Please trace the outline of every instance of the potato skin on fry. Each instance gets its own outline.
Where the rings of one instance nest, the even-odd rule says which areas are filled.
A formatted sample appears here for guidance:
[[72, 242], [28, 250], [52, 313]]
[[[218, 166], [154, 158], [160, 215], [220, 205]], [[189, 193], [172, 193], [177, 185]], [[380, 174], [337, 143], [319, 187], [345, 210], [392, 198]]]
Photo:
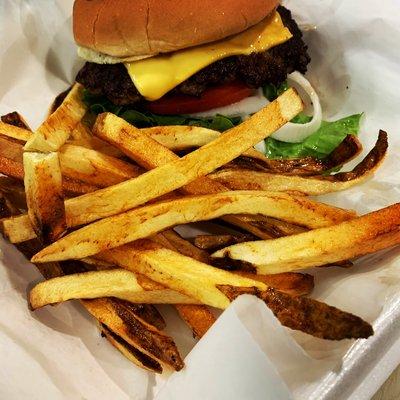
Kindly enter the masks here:
[[293, 297], [269, 287], [266, 291], [261, 291], [256, 288], [244, 288], [222, 285], [216, 286], [232, 301], [243, 294], [249, 294], [257, 296], [264, 301], [283, 325], [292, 329], [300, 330], [304, 332], [323, 339], [334, 340], [338, 340], [354, 338], [367, 338], [374, 333], [371, 325], [355, 315], [342, 311], [336, 308], [309, 298], [297, 297]]

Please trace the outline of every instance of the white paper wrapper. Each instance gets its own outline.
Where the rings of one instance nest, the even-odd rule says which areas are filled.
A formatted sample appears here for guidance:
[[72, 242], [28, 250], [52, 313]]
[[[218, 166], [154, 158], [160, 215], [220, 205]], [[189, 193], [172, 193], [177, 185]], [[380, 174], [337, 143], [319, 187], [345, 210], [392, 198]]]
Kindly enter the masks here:
[[[32, 266], [11, 246], [2, 241], [3, 260], [0, 266], [0, 358], [4, 367], [0, 375], [0, 399], [20, 399], [27, 398], [56, 399], [60, 398], [161, 400], [172, 399], [287, 399], [368, 399], [400, 360], [399, 250], [395, 249], [364, 258], [352, 269], [323, 269], [312, 272], [317, 279], [313, 297], [359, 315], [374, 324], [376, 334], [368, 340], [336, 342], [328, 342], [282, 328], [259, 300], [244, 297], [234, 303], [201, 342], [197, 344], [186, 359], [186, 370], [172, 375], [166, 385], [167, 375], [155, 377], [131, 365], [100, 337], [92, 321], [77, 304], [71, 303], [31, 313], [26, 304], [26, 289], [41, 277]], [[360, 138], [365, 146], [365, 153], [373, 145], [379, 128], [389, 131], [390, 154], [375, 178], [361, 186], [336, 195], [324, 196], [324, 201], [364, 213], [397, 202], [400, 197], [400, 141], [398, 131], [399, 122], [400, 52], [399, 4], [395, 1], [378, 2], [371, 0], [323, 1], [286, 1], [300, 23], [319, 26], [305, 34], [313, 61], [308, 76], [321, 97], [325, 118], [331, 119], [358, 112], [365, 112], [366, 117]], [[24, 115], [34, 128], [41, 122], [52, 99], [72, 82], [81, 62], [77, 59], [70, 28], [71, 0], [0, 0], [0, 114], [17, 110]], [[162, 307], [168, 319], [168, 332], [174, 336], [183, 354], [187, 354], [194, 344], [189, 332], [170, 308]]]

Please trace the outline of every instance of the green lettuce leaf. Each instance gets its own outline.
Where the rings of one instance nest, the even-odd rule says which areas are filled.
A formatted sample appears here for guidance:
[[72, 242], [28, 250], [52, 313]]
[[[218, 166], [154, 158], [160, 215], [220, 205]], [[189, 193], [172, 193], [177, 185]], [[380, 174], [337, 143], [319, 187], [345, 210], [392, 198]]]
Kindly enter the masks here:
[[[265, 139], [266, 149], [266, 156], [269, 158], [300, 158], [309, 156], [320, 159], [324, 158], [330, 154], [345, 138], [349, 134], [357, 135], [359, 131], [361, 118], [363, 114], [355, 114], [333, 122], [323, 121], [320, 128], [313, 134], [300, 143], [287, 143], [271, 138]], [[296, 123], [305, 123], [309, 122], [310, 117], [300, 114], [295, 120]]]
[[111, 112], [124, 119], [131, 124], [139, 128], [143, 128], [156, 126], [179, 125], [187, 125], [203, 127], [223, 132], [241, 123], [242, 121], [241, 117], [235, 116], [226, 116], [218, 114], [213, 117], [207, 118], [192, 117], [183, 115], [159, 115], [144, 111], [135, 110], [125, 106], [117, 106], [112, 104], [106, 97], [94, 95], [85, 89], [83, 99], [92, 114], [99, 114], [105, 112]]

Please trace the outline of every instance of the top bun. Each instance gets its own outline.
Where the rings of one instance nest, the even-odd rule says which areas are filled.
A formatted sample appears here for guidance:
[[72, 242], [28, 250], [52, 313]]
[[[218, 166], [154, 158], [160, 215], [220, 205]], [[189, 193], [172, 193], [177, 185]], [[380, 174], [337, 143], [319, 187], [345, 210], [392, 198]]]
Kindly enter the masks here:
[[120, 58], [149, 56], [161, 53], [165, 53], [222, 39], [245, 30], [261, 21], [277, 7], [279, 0], [75, 0], [73, 15], [73, 27], [75, 39], [80, 46], [114, 57]]

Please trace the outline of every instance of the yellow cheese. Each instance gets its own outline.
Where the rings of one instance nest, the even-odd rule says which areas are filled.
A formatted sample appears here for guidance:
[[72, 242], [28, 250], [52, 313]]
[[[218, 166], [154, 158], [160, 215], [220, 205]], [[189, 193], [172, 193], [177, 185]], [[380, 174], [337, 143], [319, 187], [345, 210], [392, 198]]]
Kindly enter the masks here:
[[203, 68], [221, 59], [235, 55], [248, 55], [254, 52], [262, 52], [289, 40], [292, 36], [290, 32], [283, 24], [279, 14], [275, 12], [256, 25], [241, 33], [224, 40], [190, 48], [125, 64], [129, 74], [138, 91], [147, 99], [152, 101], [158, 99]]

